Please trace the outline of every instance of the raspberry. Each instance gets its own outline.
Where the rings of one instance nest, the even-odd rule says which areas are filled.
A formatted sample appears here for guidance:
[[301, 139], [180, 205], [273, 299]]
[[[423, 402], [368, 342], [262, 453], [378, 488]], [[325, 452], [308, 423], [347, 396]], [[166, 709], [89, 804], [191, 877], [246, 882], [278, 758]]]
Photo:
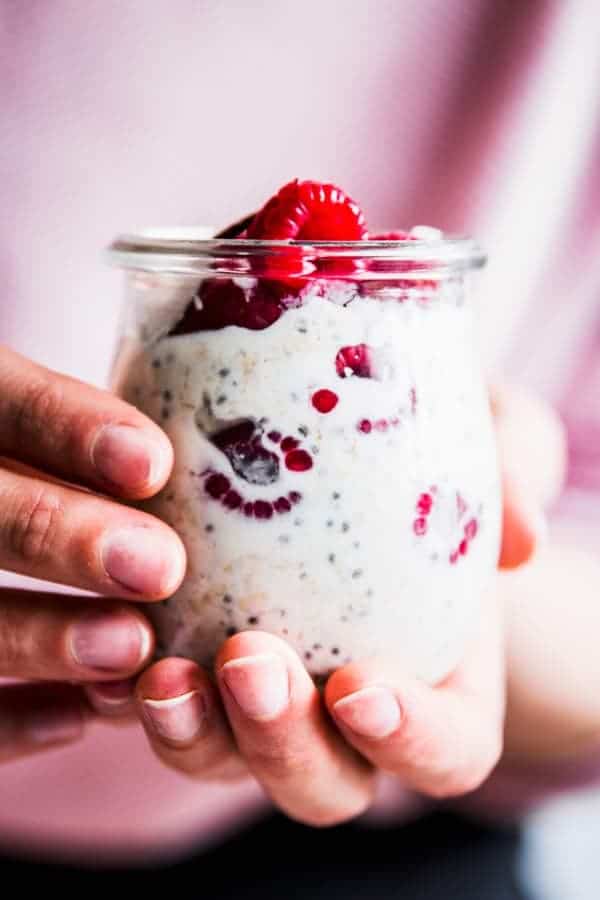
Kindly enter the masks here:
[[[414, 274], [416, 270], [430, 269], [430, 264], [418, 263], [408, 260], [391, 260], [379, 259], [372, 262], [370, 268], [379, 273], [400, 273], [411, 272], [410, 277], [398, 279], [386, 279], [386, 287], [406, 290], [410, 289], [431, 290], [437, 288], [437, 282], [431, 279], [417, 278]], [[368, 233], [368, 239], [374, 241], [415, 241], [421, 239], [421, 232], [417, 229], [416, 234], [411, 231], [397, 230], [385, 232]], [[436, 229], [431, 229], [441, 236], [441, 232], [438, 233]]]
[[[279, 460], [276, 454], [269, 451], [262, 446], [260, 433], [255, 434], [256, 427], [250, 419], [226, 428], [213, 435], [211, 439], [213, 444], [226, 455], [233, 469], [239, 477], [251, 484], [266, 485], [277, 481], [279, 477]], [[225, 504], [235, 509], [239, 504], [232, 498]], [[235, 507], [230, 504], [235, 503]]]
[[280, 316], [284, 309], [281, 299], [269, 289], [268, 284], [263, 283], [250, 290], [244, 290], [229, 279], [208, 279], [201, 284], [198, 295], [188, 305], [182, 317], [169, 333], [170, 336], [187, 334], [201, 331], [218, 330], [234, 325], [252, 330], [262, 330], [273, 324]]
[[417, 510], [422, 516], [426, 516], [430, 513], [433, 503], [433, 499], [431, 495], [427, 493], [422, 493], [419, 497], [417, 503]]
[[365, 239], [367, 233], [363, 214], [357, 204], [335, 185], [295, 179], [283, 187], [257, 214], [247, 230], [247, 237], [251, 239], [277, 240], [332, 241], [353, 241]]
[[312, 404], [315, 409], [322, 414], [326, 414], [332, 411], [338, 403], [338, 396], [333, 391], [326, 389], [320, 389], [314, 393], [311, 399]]
[[370, 354], [370, 348], [365, 343], [342, 347], [338, 352], [335, 359], [335, 363], [336, 371], [339, 377], [345, 378], [349, 375], [355, 375], [359, 377], [366, 378], [371, 377]]
[[308, 470], [312, 467], [313, 463], [311, 456], [305, 450], [299, 449], [294, 449], [287, 453], [285, 460], [286, 466], [289, 470], [299, 472]]

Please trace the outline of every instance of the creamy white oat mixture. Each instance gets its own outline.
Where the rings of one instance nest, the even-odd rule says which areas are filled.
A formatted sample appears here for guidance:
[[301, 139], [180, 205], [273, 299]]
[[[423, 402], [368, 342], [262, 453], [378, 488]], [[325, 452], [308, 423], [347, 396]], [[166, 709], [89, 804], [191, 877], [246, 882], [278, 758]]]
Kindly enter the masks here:
[[[473, 351], [470, 310], [459, 277], [420, 291], [360, 296], [353, 285], [332, 282], [303, 298], [303, 306], [285, 311], [270, 327], [255, 331], [237, 327], [156, 338], [177, 321], [196, 285], [173, 276], [131, 276], [138, 321], [137, 333], [128, 337], [118, 363], [120, 392], [162, 426], [174, 444], [176, 465], [167, 487], [145, 507], [173, 525], [188, 549], [188, 575], [172, 599], [151, 609], [163, 654], [188, 656], [209, 665], [222, 640], [236, 631], [252, 628], [278, 633], [294, 646], [314, 675], [324, 675], [350, 660], [375, 654], [393, 656], [415, 674], [433, 683], [450, 671], [460, 658], [497, 557], [500, 519], [495, 448], [483, 379]], [[369, 347], [369, 377], [335, 365], [341, 348]], [[328, 413], [314, 407], [319, 398], [325, 407], [338, 400]]]

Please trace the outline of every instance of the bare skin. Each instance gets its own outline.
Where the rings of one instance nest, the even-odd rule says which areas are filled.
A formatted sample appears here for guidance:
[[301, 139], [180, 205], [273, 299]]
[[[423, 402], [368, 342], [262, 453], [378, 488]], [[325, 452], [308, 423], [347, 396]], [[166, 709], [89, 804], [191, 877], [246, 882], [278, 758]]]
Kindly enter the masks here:
[[[528, 604], [529, 616], [543, 621], [545, 648], [557, 647], [582, 684], [600, 683], [600, 668], [590, 639], [583, 645], [575, 623], [566, 637], [558, 604], [568, 584], [557, 577], [561, 552], [539, 549], [543, 508], [559, 489], [565, 455], [560, 430], [548, 412], [528, 398], [506, 388], [493, 396], [505, 482], [504, 532], [501, 565], [506, 570], [486, 598], [480, 629], [459, 668], [443, 684], [429, 688], [403, 672], [401, 660], [358, 661], [333, 673], [321, 697], [296, 654], [275, 636], [257, 632], [240, 633], [223, 644], [213, 674], [184, 659], [168, 659], [147, 667], [153, 651], [153, 633], [137, 603], [158, 601], [174, 591], [185, 573], [185, 552], [177, 536], [159, 520], [114, 501], [152, 496], [166, 482], [172, 465], [172, 451], [165, 434], [136, 410], [109, 394], [41, 368], [6, 349], [0, 349], [0, 568], [97, 593], [95, 597], [0, 589], [0, 676], [31, 680], [31, 685], [0, 688], [0, 762], [80, 739], [87, 719], [98, 714], [125, 721], [136, 710], [155, 752], [165, 764], [201, 781], [255, 776], [279, 808], [303, 822], [324, 826], [349, 819], [370, 806], [377, 770], [395, 773], [405, 784], [433, 797], [450, 797], [472, 790], [487, 777], [501, 756], [504, 735], [507, 751], [536, 758], [543, 752], [578, 752], [598, 737], [600, 706], [558, 682], [548, 653], [536, 653], [525, 617], [514, 614], [518, 604]], [[576, 564], [588, 573], [573, 601], [589, 607], [600, 586], [600, 573], [590, 560]], [[540, 748], [540, 726], [550, 737]], [[536, 473], [524, 479], [528, 466]]]

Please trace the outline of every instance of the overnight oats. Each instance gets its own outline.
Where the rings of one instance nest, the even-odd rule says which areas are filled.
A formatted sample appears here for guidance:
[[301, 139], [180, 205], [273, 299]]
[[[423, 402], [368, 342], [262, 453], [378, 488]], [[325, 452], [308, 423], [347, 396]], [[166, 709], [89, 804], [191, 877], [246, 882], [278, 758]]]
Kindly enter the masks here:
[[112, 246], [113, 255], [126, 272], [127, 293], [123, 335], [114, 371], [115, 390], [161, 425], [174, 444], [175, 466], [168, 485], [143, 507], [171, 524], [186, 544], [189, 569], [176, 595], [150, 608], [162, 655], [187, 656], [209, 666], [223, 640], [241, 630], [260, 629], [282, 636], [298, 651], [312, 675], [322, 677], [351, 660], [376, 654], [393, 656], [416, 675], [432, 683], [450, 672], [461, 657], [498, 556], [500, 507], [496, 453], [486, 389], [475, 351], [469, 293], [471, 272], [484, 261], [471, 240], [447, 238], [433, 228], [369, 235], [359, 208], [339, 189], [310, 182], [291, 182], [258, 213], [216, 238], [199, 240], [192, 234], [119, 238]]

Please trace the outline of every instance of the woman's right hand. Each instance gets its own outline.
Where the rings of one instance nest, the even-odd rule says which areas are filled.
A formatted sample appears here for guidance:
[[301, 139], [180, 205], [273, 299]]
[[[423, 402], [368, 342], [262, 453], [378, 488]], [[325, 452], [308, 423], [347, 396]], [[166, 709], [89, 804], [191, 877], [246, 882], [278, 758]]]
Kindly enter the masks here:
[[42, 591], [0, 588], [0, 677], [31, 682], [0, 686], [0, 762], [78, 739], [90, 710], [84, 686], [97, 682], [114, 682], [114, 696], [130, 693], [125, 681], [146, 665], [153, 653], [153, 633], [143, 613], [126, 601], [158, 601], [173, 593], [185, 573], [185, 550], [173, 531], [154, 517], [109, 499], [140, 499], [156, 493], [168, 478], [172, 464], [172, 449], [164, 433], [137, 410], [110, 394], [39, 366], [0, 346], [0, 569], [70, 586], [105, 596], [66, 595]]

